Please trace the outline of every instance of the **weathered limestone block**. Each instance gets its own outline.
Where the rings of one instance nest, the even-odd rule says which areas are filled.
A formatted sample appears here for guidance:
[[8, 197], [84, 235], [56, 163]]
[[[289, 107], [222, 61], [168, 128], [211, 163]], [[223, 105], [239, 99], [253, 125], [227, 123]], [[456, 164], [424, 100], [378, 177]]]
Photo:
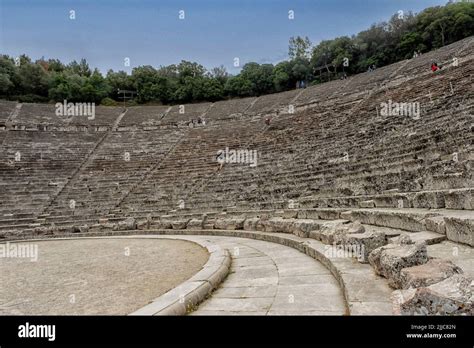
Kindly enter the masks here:
[[375, 208], [376, 204], [375, 206], [375, 201], [373, 200], [369, 200], [365, 201], [360, 201], [359, 203], [359, 207], [364, 208]]
[[[353, 221], [358, 220], [362, 223], [365, 224], [380, 226], [397, 228], [409, 231], [421, 231], [426, 229], [424, 222], [421, 218], [420, 214], [403, 212], [395, 210], [392, 211], [388, 210], [386, 211], [378, 210], [363, 209], [351, 211], [350, 213], [341, 213], [341, 218]], [[435, 216], [435, 214], [431, 214], [431, 216]]]
[[136, 222], [135, 218], [131, 217], [129, 217], [124, 220], [119, 222], [114, 226], [114, 230], [132, 230], [136, 229]]
[[429, 217], [425, 219], [426, 230], [430, 231], [446, 235], [446, 227], [445, 223], [444, 218], [443, 216], [435, 216], [433, 217]]
[[414, 244], [414, 243], [411, 238], [407, 233], [401, 233], [400, 235], [392, 239], [392, 244], [403, 245], [405, 245]]
[[79, 226], [79, 232], [81, 233], [85, 233], [89, 232], [89, 228], [90, 229], [88, 225], [86, 224], [84, 225]]
[[319, 209], [314, 209], [300, 210], [298, 214], [298, 218], [311, 219], [315, 219], [332, 220], [341, 219], [340, 214], [341, 214], [341, 210], [339, 209], [325, 208], [317, 208]]
[[418, 192], [414, 194], [411, 200], [412, 202], [413, 208], [426, 208], [430, 209], [444, 208], [445, 205], [443, 193], [434, 191], [429, 191], [425, 192]]
[[283, 213], [282, 217], [287, 218], [285, 219], [290, 219], [297, 218], [298, 214], [298, 210], [291, 209], [287, 209], [283, 211]]
[[203, 220], [194, 218], [190, 220], [187, 225], [186, 228], [192, 230], [199, 230], [203, 229]]
[[271, 218], [262, 222], [264, 226], [266, 232], [275, 232], [286, 233], [290, 233], [290, 231], [293, 221], [296, 221], [293, 219], [284, 219], [280, 217], [274, 217], [276, 218]]
[[468, 190], [450, 190], [445, 196], [445, 202], [446, 208], [451, 209], [459, 209], [474, 210], [474, 189]]
[[348, 233], [344, 234], [343, 241], [344, 246], [351, 246], [353, 250], [357, 252], [357, 256], [358, 260], [362, 263], [367, 263], [369, 255], [372, 251], [378, 248], [387, 244], [385, 233], [381, 232], [368, 231], [361, 233]]
[[163, 215], [162, 217], [161, 215], [159, 222], [156, 222], [157, 227], [161, 229], [171, 229], [172, 227], [172, 217], [167, 215]]
[[211, 230], [214, 229], [215, 221], [215, 219], [206, 219], [203, 223], [203, 229], [207, 230]]
[[327, 222], [323, 223], [318, 233], [319, 238], [315, 238], [326, 244], [342, 244], [344, 235], [348, 234], [357, 233], [363, 233], [365, 230], [364, 226], [358, 221], [351, 223], [346, 224], [339, 220], [337, 221]]
[[214, 229], [215, 220], [214, 218], [210, 218], [207, 214], [203, 214], [202, 217], [202, 228], [206, 230], [210, 230]]
[[456, 274], [440, 282], [431, 285], [427, 287], [415, 288], [394, 291], [392, 295], [393, 310], [394, 314], [401, 315], [474, 315], [474, 296], [473, 292], [474, 288], [474, 282], [472, 279], [459, 274]]
[[268, 215], [267, 214], [263, 214], [259, 219], [257, 222], [256, 226], [256, 230], [259, 231], [264, 231], [266, 230], [266, 226], [268, 222], [269, 218], [270, 219]]
[[347, 210], [347, 211], [340, 212], [340, 218], [343, 219], [350, 221], [358, 221], [358, 219], [354, 217], [353, 212], [351, 210]]
[[54, 231], [48, 226], [38, 226], [33, 228], [33, 233], [36, 235], [46, 235], [53, 234]]
[[257, 224], [261, 231], [270, 232], [279, 232], [277, 229], [277, 222], [283, 219], [280, 217], [271, 217], [273, 218], [264, 219], [260, 219], [260, 220]]
[[297, 216], [295, 216], [295, 218], [302, 219], [319, 219], [319, 210], [311, 209], [303, 209], [298, 211]]
[[474, 247], [474, 219], [466, 217], [467, 218], [457, 217], [445, 217], [446, 235], [448, 240], [469, 245]]
[[349, 234], [364, 233], [365, 231], [365, 227], [359, 222], [361, 221], [353, 221], [355, 222], [345, 223], [337, 223], [335, 224], [336, 230], [342, 231], [343, 235]]
[[219, 218], [215, 220], [214, 227], [215, 229], [232, 230], [236, 230], [243, 229], [243, 225], [245, 220], [245, 218], [239, 218], [236, 217], [232, 218]]
[[107, 218], [99, 218], [98, 220], [99, 224], [105, 224], [109, 222], [109, 219]]
[[102, 225], [101, 225], [97, 223], [95, 224], [91, 224], [90, 227], [90, 231], [95, 231], [93, 232], [100, 231], [102, 229]]
[[244, 223], [243, 229], [245, 230], [252, 231], [256, 231], [257, 229], [257, 225], [260, 220], [259, 218], [255, 217], [253, 218], [247, 218]]
[[463, 273], [462, 269], [457, 266], [452, 262], [448, 260], [436, 259], [431, 259], [426, 263], [421, 265], [405, 268], [401, 270], [400, 274], [402, 289], [426, 287], [444, 280], [456, 274], [461, 274]]
[[146, 218], [142, 218], [137, 220], [137, 229], [142, 230], [144, 230], [149, 229], [153, 221], [151, 217], [152, 216], [147, 216]]
[[377, 248], [370, 253], [368, 259], [370, 264], [373, 266], [376, 273], [388, 279], [388, 284], [392, 287], [397, 289], [401, 287], [401, 282], [400, 273], [403, 268], [419, 265], [426, 263], [428, 259], [426, 244], [422, 242], [413, 244], [405, 245], [390, 244]]
[[100, 230], [115, 230], [116, 228], [116, 224], [114, 223], [108, 222], [104, 222], [106, 223], [101, 223], [100, 226]]
[[173, 230], [177, 230], [186, 229], [186, 227], [188, 223], [189, 219], [186, 219], [182, 220], [173, 220], [171, 221], [171, 225]]
[[318, 230], [319, 230], [320, 226], [320, 225], [317, 221], [310, 219], [296, 219], [291, 222], [290, 226], [288, 226], [290, 232], [300, 237], [304, 238], [308, 238], [311, 231]]

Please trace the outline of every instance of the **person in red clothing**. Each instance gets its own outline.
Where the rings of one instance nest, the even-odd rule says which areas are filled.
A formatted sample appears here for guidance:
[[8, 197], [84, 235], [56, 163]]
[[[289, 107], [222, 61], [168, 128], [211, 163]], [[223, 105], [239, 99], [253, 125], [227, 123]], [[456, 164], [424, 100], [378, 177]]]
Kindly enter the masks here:
[[440, 69], [437, 64], [438, 63], [434, 62], [431, 64], [431, 68], [432, 72], [435, 72]]

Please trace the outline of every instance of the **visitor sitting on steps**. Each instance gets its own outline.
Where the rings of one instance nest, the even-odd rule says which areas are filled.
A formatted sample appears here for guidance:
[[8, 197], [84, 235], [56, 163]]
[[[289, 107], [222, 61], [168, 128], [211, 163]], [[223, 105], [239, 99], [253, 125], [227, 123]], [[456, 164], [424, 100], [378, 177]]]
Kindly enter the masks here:
[[432, 72], [436, 72], [436, 71], [441, 69], [440, 65], [439, 67], [438, 64], [436, 62], [432, 62], [431, 67]]

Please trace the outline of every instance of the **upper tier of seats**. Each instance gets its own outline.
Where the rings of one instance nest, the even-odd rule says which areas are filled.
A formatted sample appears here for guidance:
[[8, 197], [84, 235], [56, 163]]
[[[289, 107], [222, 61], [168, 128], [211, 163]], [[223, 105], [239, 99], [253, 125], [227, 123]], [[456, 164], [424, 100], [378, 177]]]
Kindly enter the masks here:
[[[161, 214], [177, 210], [184, 212], [216, 212], [234, 209], [282, 209], [294, 204], [310, 208], [352, 207], [385, 208], [474, 209], [473, 145], [473, 37], [420, 56], [348, 78], [297, 90], [258, 97], [206, 103], [169, 106], [97, 107], [95, 117], [61, 117], [56, 115], [55, 106], [0, 101], [0, 136], [2, 151], [0, 178], [0, 232], [20, 229], [33, 224], [91, 223], [102, 217]], [[248, 150], [257, 152], [257, 166], [238, 163], [218, 163], [217, 152], [228, 150]], [[420, 115], [387, 115], [382, 112], [382, 104], [390, 103], [420, 103]], [[429, 69], [432, 59], [444, 65], [440, 72], [432, 73]]]

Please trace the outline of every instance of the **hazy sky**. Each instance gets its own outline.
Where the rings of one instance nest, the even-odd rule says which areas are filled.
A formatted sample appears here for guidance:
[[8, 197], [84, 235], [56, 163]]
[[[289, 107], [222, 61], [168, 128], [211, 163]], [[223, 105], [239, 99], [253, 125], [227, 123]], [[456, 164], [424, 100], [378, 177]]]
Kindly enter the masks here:
[[[445, 4], [448, 0], [154, 0], [0, 0], [0, 53], [15, 56], [25, 53], [34, 59], [44, 58], [58, 58], [64, 62], [86, 58], [92, 67], [98, 67], [103, 73], [109, 69], [130, 71], [135, 66], [149, 64], [154, 66], [167, 65], [184, 60], [196, 61], [209, 68], [223, 64], [232, 74], [239, 71], [233, 67], [234, 58], [238, 57], [242, 65], [250, 61], [261, 63], [275, 63], [287, 58], [288, 38], [295, 35], [308, 36], [313, 43], [343, 35], [353, 35], [374, 23], [387, 19], [399, 10], [419, 12], [426, 7]], [[70, 20], [70, 10], [75, 10], [76, 20]], [[125, 57], [130, 58], [130, 67], [123, 66]], [[290, 10], [294, 11], [294, 20], [288, 19]], [[180, 10], [184, 11], [185, 19], [179, 19]]]

